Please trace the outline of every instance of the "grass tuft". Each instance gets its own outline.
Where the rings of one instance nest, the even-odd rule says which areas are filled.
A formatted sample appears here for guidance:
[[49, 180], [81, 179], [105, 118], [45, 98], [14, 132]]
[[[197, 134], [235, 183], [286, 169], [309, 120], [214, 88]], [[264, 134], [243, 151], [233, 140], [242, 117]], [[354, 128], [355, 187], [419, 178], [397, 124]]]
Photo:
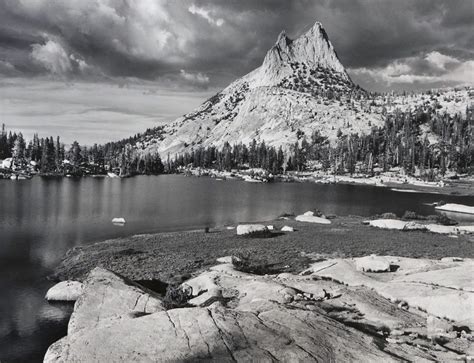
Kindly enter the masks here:
[[275, 264], [269, 264], [267, 260], [263, 259], [259, 259], [251, 256], [249, 252], [240, 252], [233, 256], [232, 257], [232, 263], [235, 269], [242, 272], [258, 275], [277, 274], [283, 272], [283, 269], [275, 267]]
[[168, 310], [171, 309], [189, 307], [188, 301], [192, 298], [192, 294], [190, 289], [185, 289], [179, 285], [168, 285], [165, 296], [163, 300], [164, 307]]

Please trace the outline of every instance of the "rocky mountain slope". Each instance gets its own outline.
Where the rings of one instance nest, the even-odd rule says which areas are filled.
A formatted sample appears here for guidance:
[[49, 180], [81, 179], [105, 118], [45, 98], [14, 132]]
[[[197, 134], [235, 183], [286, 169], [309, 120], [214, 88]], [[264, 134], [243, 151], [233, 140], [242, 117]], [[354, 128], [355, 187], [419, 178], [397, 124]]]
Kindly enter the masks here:
[[370, 125], [382, 124], [380, 115], [362, 110], [358, 106], [348, 107], [347, 100], [352, 96], [367, 93], [353, 83], [340, 61], [321, 23], [316, 23], [311, 29], [296, 40], [289, 39], [284, 32], [280, 34], [276, 43], [268, 52], [261, 66], [233, 83], [205, 102], [196, 110], [182, 117], [165, 127], [161, 140], [146, 146], [147, 151], [158, 151], [162, 155], [178, 153], [193, 147], [212, 145], [221, 146], [226, 142], [233, 143], [265, 140], [266, 144], [289, 146], [297, 140], [297, 131], [310, 135], [318, 128], [324, 135], [335, 137], [337, 130], [353, 120], [358, 116], [365, 120], [357, 125], [358, 131], [365, 132], [370, 131]]
[[336, 141], [339, 129], [344, 134], [368, 134], [374, 126], [384, 125], [383, 113], [399, 109], [403, 110], [436, 102], [438, 111], [465, 112], [467, 106], [472, 100], [472, 94], [466, 89], [448, 92], [448, 97], [440, 94], [425, 98], [422, 94], [405, 96], [370, 95], [352, 81], [340, 61], [322, 25], [318, 22], [308, 31], [295, 40], [289, 39], [283, 31], [275, 44], [268, 52], [261, 66], [238, 80], [202, 104], [199, 108], [167, 125], [158, 134], [145, 137], [134, 146], [146, 153], [159, 153], [163, 157], [198, 148], [213, 145], [220, 149], [227, 142], [248, 144], [254, 139], [258, 142], [264, 141], [268, 145], [288, 149], [304, 134], [308, 139], [316, 130], [331, 141]]

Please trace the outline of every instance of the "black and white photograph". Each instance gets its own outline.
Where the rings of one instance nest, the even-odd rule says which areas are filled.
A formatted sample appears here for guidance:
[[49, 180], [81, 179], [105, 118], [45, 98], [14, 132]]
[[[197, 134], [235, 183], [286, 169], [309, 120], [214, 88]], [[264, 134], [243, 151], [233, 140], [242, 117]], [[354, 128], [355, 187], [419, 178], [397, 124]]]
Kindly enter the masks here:
[[263, 362], [474, 362], [474, 0], [0, 0], [0, 363]]

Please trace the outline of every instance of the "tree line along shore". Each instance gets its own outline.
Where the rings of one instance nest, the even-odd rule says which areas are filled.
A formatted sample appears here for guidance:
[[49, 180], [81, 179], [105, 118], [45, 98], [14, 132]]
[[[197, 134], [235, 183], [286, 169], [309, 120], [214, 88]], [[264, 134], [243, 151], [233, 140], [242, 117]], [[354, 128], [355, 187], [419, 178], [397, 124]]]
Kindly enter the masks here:
[[427, 108], [418, 107], [413, 111], [397, 111], [385, 115], [384, 127], [373, 127], [371, 133], [366, 135], [337, 133], [337, 140], [331, 141], [316, 130], [309, 136], [297, 129], [298, 140], [289, 150], [253, 140], [248, 145], [241, 143], [232, 145], [226, 142], [221, 149], [215, 146], [189, 145], [183, 153], [161, 158], [159, 154], [144, 151], [146, 142], [159, 140], [162, 128], [158, 127], [126, 139], [101, 145], [84, 146], [75, 141], [68, 147], [58, 137], [39, 137], [35, 134], [32, 140], [26, 141], [21, 132], [7, 132], [4, 124], [0, 134], [0, 177], [17, 176], [28, 177], [35, 174], [64, 176], [105, 175], [110, 172], [120, 176], [130, 176], [142, 174], [153, 175], [176, 172], [185, 168], [202, 168], [225, 171], [259, 168], [275, 175], [293, 171], [319, 171], [329, 175], [344, 175], [363, 174], [369, 176], [395, 169], [401, 170], [403, 175], [415, 176], [424, 181], [440, 180], [448, 175], [471, 174], [474, 155], [472, 128], [473, 118], [473, 107], [467, 107], [465, 115], [459, 114], [437, 113], [431, 106]]

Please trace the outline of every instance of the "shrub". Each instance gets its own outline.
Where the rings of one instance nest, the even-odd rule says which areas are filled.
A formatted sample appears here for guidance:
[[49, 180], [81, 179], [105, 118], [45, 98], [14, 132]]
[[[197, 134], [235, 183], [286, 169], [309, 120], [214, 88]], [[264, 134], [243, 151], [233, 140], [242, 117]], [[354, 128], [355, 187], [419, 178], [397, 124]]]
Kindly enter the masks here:
[[426, 217], [418, 214], [416, 212], [412, 211], [405, 211], [402, 217], [402, 219], [409, 220], [426, 220]]
[[325, 217], [323, 213], [320, 210], [315, 208], [315, 209], [310, 210], [314, 213], [314, 216], [319, 217], [323, 217], [323, 218]]
[[265, 260], [259, 259], [254, 257], [250, 257], [250, 252], [241, 252], [232, 257], [232, 263], [235, 269], [242, 272], [259, 275], [274, 274], [280, 273], [281, 271], [277, 269], [274, 265], [270, 264]]
[[443, 225], [450, 226], [457, 225], [458, 223], [458, 222], [450, 218], [444, 214], [439, 214], [441, 215], [437, 215], [436, 222]]
[[397, 215], [393, 213], [389, 212], [381, 214], [381, 218], [384, 219], [397, 219]]
[[168, 285], [165, 296], [163, 302], [165, 309], [170, 309], [188, 307], [188, 301], [192, 298], [192, 293], [189, 289], [185, 289], [179, 285]]
[[240, 237], [249, 238], [270, 238], [275, 236], [277, 234], [274, 234], [271, 230], [267, 229], [260, 231], [254, 231], [243, 235]]

